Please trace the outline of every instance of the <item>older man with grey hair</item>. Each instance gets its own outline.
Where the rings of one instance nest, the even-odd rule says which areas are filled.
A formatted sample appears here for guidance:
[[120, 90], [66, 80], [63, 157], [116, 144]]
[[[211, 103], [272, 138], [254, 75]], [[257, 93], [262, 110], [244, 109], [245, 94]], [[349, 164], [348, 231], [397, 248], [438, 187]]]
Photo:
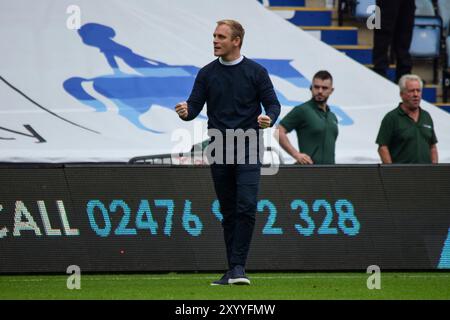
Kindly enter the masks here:
[[386, 114], [382, 121], [376, 141], [379, 146], [378, 151], [383, 164], [398, 163], [438, 163], [437, 140], [432, 119], [429, 113], [420, 107], [422, 96], [423, 83], [419, 76], [407, 74], [401, 77], [399, 82], [401, 102], [398, 107]]

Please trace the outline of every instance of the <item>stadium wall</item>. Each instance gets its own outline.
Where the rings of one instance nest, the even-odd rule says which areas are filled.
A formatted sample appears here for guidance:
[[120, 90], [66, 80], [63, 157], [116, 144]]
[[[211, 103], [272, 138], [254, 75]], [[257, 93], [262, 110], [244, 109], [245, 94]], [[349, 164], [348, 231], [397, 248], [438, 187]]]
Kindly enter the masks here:
[[[212, 271], [226, 269], [225, 252], [220, 224], [221, 216], [208, 167], [168, 167], [115, 165], [4, 165], [0, 167], [0, 273], [32, 273], [65, 272], [68, 266], [77, 264], [83, 272]], [[433, 166], [421, 165], [405, 166], [359, 165], [315, 166], [309, 167], [289, 166], [281, 167], [277, 175], [262, 177], [255, 230], [247, 270], [365, 270], [370, 265], [377, 265], [383, 270], [427, 270], [450, 269], [450, 164]]]

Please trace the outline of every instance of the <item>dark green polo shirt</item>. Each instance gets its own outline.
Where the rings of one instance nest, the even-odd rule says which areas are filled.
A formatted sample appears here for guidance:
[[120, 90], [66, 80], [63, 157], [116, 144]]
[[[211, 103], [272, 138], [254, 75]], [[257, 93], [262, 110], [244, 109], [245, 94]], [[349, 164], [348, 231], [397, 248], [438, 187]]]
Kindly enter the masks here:
[[299, 148], [299, 152], [308, 154], [312, 159], [315, 164], [335, 164], [335, 144], [338, 134], [338, 121], [334, 113], [328, 107], [325, 113], [312, 98], [311, 100], [301, 105], [294, 107], [279, 123], [289, 132], [296, 129]]
[[393, 163], [431, 163], [431, 157], [430, 146], [438, 142], [435, 134], [433, 122], [431, 116], [427, 111], [420, 109], [419, 117], [417, 123], [405, 113], [399, 105], [397, 108], [387, 113], [382, 121], [376, 141], [377, 145], [386, 145], [390, 152]]

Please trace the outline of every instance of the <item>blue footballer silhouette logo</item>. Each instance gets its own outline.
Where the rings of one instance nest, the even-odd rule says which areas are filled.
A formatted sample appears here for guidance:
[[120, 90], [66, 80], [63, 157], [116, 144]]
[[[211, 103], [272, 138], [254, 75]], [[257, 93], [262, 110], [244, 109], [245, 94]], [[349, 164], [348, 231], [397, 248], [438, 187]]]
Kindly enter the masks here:
[[[176, 103], [185, 100], [189, 97], [196, 76], [200, 68], [190, 65], [171, 65], [139, 55], [129, 48], [115, 41], [116, 31], [111, 27], [96, 23], [86, 23], [77, 31], [84, 44], [98, 48], [105, 58], [107, 63], [112, 70], [111, 74], [102, 75], [92, 78], [72, 77], [63, 82], [63, 86], [66, 92], [82, 103], [93, 108], [98, 112], [103, 112], [107, 110], [106, 105], [94, 97], [84, 89], [83, 84], [91, 83], [94, 91], [107, 99], [117, 106], [119, 115], [124, 117], [138, 128], [158, 134], [163, 132], [150, 128], [140, 121], [140, 117], [151, 109], [152, 105], [158, 105], [173, 111]], [[265, 59], [251, 58], [266, 68], [270, 75], [278, 76], [299, 88], [308, 88], [312, 83], [290, 64], [292, 60], [284, 59]], [[350, 125], [354, 122], [342, 109], [336, 106], [330, 106], [340, 120], [339, 125]], [[304, 102], [288, 100], [275, 85], [276, 92], [280, 102], [285, 107], [292, 107]], [[122, 72], [116, 59], [120, 59], [133, 70], [133, 74]], [[203, 120], [206, 116], [199, 115]]]

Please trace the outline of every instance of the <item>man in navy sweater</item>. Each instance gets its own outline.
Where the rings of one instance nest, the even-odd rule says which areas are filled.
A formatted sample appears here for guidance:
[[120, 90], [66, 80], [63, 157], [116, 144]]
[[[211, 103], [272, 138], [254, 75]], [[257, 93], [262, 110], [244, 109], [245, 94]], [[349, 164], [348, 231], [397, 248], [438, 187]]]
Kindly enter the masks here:
[[[233, 20], [222, 20], [217, 22], [217, 26], [213, 34], [214, 54], [218, 58], [201, 69], [197, 76], [189, 99], [176, 105], [175, 110], [181, 119], [188, 121], [196, 117], [207, 102], [208, 130], [222, 133], [227, 143], [218, 151], [223, 153], [221, 158], [218, 154], [217, 146], [211, 169], [213, 181], [223, 217], [222, 223], [229, 270], [218, 280], [211, 285], [251, 284], [245, 273], [245, 266], [255, 223], [255, 217], [261, 169], [260, 156], [256, 161], [252, 161], [252, 147], [246, 139], [243, 145], [236, 144], [236, 135], [229, 141], [229, 134], [238, 130], [255, 133], [248, 136], [257, 136], [257, 153], [263, 152], [262, 136], [258, 130], [270, 127], [276, 122], [280, 112], [280, 106], [267, 70], [255, 62], [243, 56], [240, 52], [245, 32], [240, 23]], [[266, 114], [262, 115], [261, 103]], [[217, 159], [226, 159], [225, 163]]]

